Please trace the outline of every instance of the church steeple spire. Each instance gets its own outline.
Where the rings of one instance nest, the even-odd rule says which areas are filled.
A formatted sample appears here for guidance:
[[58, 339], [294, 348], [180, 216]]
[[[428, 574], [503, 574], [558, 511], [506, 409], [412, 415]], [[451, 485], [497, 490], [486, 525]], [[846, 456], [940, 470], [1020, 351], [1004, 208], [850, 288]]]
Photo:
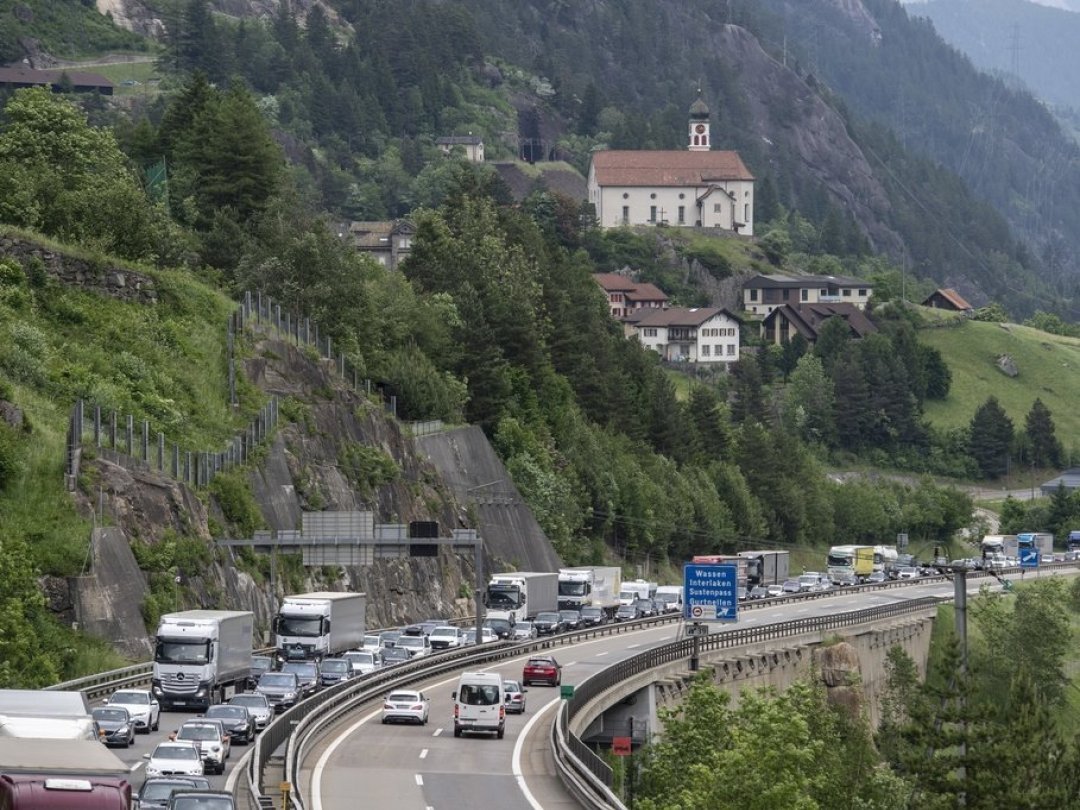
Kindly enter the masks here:
[[699, 91], [698, 97], [689, 108], [689, 126], [688, 149], [692, 151], [709, 151], [711, 147], [710, 136], [710, 112]]

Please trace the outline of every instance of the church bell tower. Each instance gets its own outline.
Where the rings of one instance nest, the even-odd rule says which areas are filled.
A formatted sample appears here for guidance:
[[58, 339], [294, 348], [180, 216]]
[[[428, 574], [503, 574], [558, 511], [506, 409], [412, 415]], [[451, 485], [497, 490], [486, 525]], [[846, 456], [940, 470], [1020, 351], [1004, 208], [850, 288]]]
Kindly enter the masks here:
[[700, 95], [689, 108], [689, 127], [688, 150], [693, 151], [709, 151], [711, 147], [710, 138], [710, 111]]

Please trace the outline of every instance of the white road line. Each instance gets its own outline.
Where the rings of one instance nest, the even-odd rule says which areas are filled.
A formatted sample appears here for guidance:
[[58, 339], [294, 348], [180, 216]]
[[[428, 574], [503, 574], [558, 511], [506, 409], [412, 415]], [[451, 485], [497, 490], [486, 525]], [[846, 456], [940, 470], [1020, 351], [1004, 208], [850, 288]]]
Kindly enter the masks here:
[[140, 761], [133, 764], [129, 769], [131, 773], [134, 773], [141, 769], [145, 763]]
[[628, 645], [625, 649], [636, 649], [642, 646], [641, 644], [636, 644], [632, 645]]
[[809, 608], [803, 608], [796, 611], [798, 613], [804, 613], [809, 612]]
[[428, 753], [428, 749], [424, 748], [426, 749], [422, 749], [419, 755], [420, 760], [421, 759], [425, 759], [427, 757]]
[[423, 786], [424, 782], [423, 783], [423, 778], [421, 774], [415, 774], [415, 781], [418, 786]]
[[532, 728], [543, 716], [547, 712], [554, 707], [559, 705], [560, 700], [552, 700], [534, 714], [519, 733], [515, 743], [512, 758], [512, 772], [526, 800], [533, 810], [544, 810], [543, 806], [539, 803], [528, 788], [523, 772], [521, 764], [522, 753], [525, 741]]
[[443, 730], [440, 726], [439, 728], [435, 729], [432, 736], [436, 737], [440, 736]]
[[567, 667], [568, 667], [576, 665], [579, 662], [575, 661], [573, 661], [563, 665]]
[[608, 651], [601, 651], [596, 654], [598, 658], [599, 657], [604, 656], [608, 654]]

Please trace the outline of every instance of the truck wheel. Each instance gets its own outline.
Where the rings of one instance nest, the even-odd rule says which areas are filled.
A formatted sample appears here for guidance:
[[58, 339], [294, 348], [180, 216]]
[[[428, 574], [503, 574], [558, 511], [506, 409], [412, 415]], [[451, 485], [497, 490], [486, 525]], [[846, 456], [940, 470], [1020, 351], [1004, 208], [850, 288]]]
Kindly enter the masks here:
[[503, 739], [505, 730], [504, 727], [500, 726], [497, 731], [497, 739]]
[[160, 719], [160, 715], [154, 720], [154, 721], [150, 730], [154, 731], [158, 731], [159, 727]]
[[454, 730], [454, 734], [455, 738], [459, 738], [462, 736], [462, 732], [460, 728], [455, 726]]

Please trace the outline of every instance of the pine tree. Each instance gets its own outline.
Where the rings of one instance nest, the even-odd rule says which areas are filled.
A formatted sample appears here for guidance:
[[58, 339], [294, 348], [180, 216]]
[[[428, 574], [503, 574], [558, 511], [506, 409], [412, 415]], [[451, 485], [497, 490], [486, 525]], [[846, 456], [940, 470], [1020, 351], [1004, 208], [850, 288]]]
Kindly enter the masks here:
[[1025, 419], [1025, 432], [1030, 446], [1031, 458], [1031, 463], [1040, 467], [1060, 467], [1063, 450], [1061, 443], [1056, 436], [1053, 418], [1049, 410], [1040, 398], [1036, 398]]
[[732, 420], [737, 424], [752, 420], [764, 421], [766, 417], [765, 399], [760, 364], [753, 356], [745, 356], [734, 364], [731, 371], [733, 400], [731, 407]]
[[1009, 454], [1014, 432], [1013, 424], [995, 397], [990, 396], [985, 403], [976, 410], [970, 426], [969, 452], [974, 459], [981, 473], [987, 478], [996, 478], [1008, 472]]

